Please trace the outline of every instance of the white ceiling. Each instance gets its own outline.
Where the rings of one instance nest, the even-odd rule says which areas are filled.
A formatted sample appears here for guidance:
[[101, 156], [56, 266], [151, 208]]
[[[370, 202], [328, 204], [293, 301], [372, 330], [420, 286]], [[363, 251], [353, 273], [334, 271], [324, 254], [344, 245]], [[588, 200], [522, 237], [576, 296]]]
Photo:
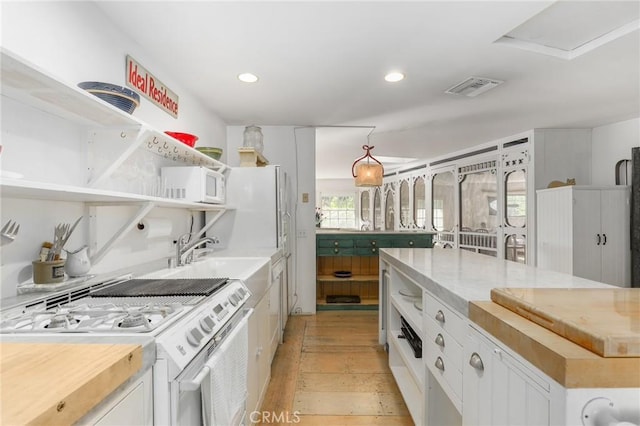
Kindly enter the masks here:
[[[373, 155], [430, 158], [533, 128], [572, 127], [593, 127], [640, 116], [640, 30], [631, 32], [571, 60], [567, 60], [493, 43], [549, 6], [553, 1], [513, 1], [313, 2], [105, 1], [96, 3], [116, 23], [151, 54], [166, 61], [163, 65], [229, 125], [376, 126], [369, 143], [376, 146]], [[351, 162], [362, 154], [370, 129], [319, 128], [317, 135], [317, 178], [350, 178]], [[444, 94], [445, 90], [471, 75], [506, 81], [502, 85], [474, 98]], [[603, 3], [637, 20], [640, 2], [572, 2], [571, 15], [583, 25], [603, 26], [587, 14], [588, 4]], [[406, 73], [406, 79], [394, 84], [385, 82], [383, 76], [392, 69]], [[251, 85], [237, 81], [237, 74], [249, 71], [259, 76], [259, 82]], [[575, 5], [585, 5], [584, 14]], [[183, 66], [193, 62], [197, 67]]]

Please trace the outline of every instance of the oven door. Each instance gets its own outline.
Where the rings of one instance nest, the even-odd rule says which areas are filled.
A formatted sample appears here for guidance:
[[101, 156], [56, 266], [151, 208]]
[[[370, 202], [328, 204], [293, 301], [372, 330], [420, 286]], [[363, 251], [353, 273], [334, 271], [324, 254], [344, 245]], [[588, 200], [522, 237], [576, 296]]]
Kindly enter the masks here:
[[190, 425], [221, 426], [244, 424], [246, 415], [248, 336], [248, 319], [252, 310], [239, 311], [229, 321], [223, 330], [212, 339], [212, 343], [203, 349], [198, 355], [171, 384], [171, 410], [173, 414], [172, 425]]

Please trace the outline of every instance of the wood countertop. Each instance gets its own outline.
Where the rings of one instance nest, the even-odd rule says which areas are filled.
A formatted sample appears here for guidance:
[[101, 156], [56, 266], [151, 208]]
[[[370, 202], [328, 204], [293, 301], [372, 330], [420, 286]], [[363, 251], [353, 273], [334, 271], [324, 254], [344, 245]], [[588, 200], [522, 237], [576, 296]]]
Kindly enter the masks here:
[[490, 301], [469, 302], [469, 319], [480, 326], [508, 347], [566, 388], [640, 388], [640, 358], [623, 357], [617, 358], [600, 356], [527, 319], [508, 309]]
[[12, 343], [4, 343], [0, 344], [0, 425], [67, 425], [75, 423], [112, 392], [136, 373], [142, 366], [143, 349], [140, 345], [124, 344]]

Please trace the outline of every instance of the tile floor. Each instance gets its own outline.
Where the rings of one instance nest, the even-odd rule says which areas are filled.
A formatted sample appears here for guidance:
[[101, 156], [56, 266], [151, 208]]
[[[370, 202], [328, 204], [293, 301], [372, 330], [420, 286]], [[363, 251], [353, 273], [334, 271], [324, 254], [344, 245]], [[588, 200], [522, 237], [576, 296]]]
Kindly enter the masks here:
[[285, 333], [285, 343], [279, 346], [272, 365], [272, 378], [263, 403], [262, 412], [272, 413], [270, 417], [263, 416], [263, 425], [276, 425], [295, 424], [302, 425], [379, 426], [414, 425], [388, 367], [387, 354], [378, 343], [378, 311], [325, 311], [313, 316], [290, 316]]

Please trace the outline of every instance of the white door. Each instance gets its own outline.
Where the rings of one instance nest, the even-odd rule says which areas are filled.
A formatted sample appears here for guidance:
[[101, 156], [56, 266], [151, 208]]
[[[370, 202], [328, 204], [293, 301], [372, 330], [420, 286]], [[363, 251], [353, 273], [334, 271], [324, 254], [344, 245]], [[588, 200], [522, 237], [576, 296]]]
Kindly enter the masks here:
[[573, 233], [574, 237], [573, 244], [573, 274], [580, 277], [597, 281], [601, 281], [601, 250], [603, 239], [600, 226], [601, 222], [600, 208], [601, 204], [600, 195], [600, 190], [578, 189], [573, 190]]
[[629, 233], [630, 225], [630, 199], [629, 192], [625, 190], [601, 190], [601, 222], [602, 242], [601, 246], [602, 266], [601, 281], [609, 284], [621, 286], [630, 285], [630, 237]]

